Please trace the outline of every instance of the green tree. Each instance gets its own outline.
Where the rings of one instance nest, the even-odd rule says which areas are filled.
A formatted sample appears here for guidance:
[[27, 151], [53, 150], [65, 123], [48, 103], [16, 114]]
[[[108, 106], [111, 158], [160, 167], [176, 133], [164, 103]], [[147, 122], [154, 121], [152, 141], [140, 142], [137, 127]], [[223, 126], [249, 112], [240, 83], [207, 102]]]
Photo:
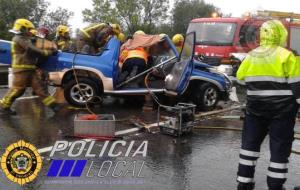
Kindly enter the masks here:
[[173, 33], [180, 33], [185, 34], [189, 23], [192, 19], [196, 18], [207, 17], [211, 17], [212, 12], [219, 12], [219, 9], [213, 5], [205, 3], [205, 1], [201, 0], [177, 0], [173, 9], [172, 12]]
[[47, 12], [47, 7], [51, 4], [44, 0], [0, 0], [0, 39], [4, 39], [9, 40], [12, 38], [12, 34], [7, 31], [13, 27], [14, 21], [19, 18], [23, 18], [28, 19], [33, 22], [36, 27], [44, 23], [56, 23], [58, 22], [63, 23], [67, 23], [70, 17], [73, 13], [70, 12], [65, 9], [58, 8], [58, 9], [52, 12]]
[[69, 11], [66, 9], [59, 7], [56, 10], [49, 12], [41, 19], [40, 25], [42, 25], [48, 28], [52, 34], [54, 34], [56, 29], [59, 25], [68, 25], [69, 18], [70, 19], [74, 14], [73, 12]]
[[168, 1], [156, 0], [97, 0], [93, 0], [93, 10], [87, 9], [83, 10], [84, 21], [93, 23], [100, 22], [105, 22], [118, 23], [122, 25], [128, 33], [134, 33], [135, 31], [140, 29], [145, 30], [146, 33], [152, 33], [159, 22], [164, 20], [166, 18], [168, 7]]
[[39, 26], [41, 22], [41, 18], [43, 18], [47, 13], [47, 8], [50, 4], [50, 3], [43, 0], [34, 0], [32, 6], [35, 7], [32, 11], [32, 13], [28, 16], [29, 20], [31, 20], [35, 26]]
[[116, 5], [112, 10], [113, 13], [116, 13], [116, 16], [122, 26], [126, 29], [127, 29], [127, 32], [132, 34], [137, 30], [141, 29], [142, 24], [142, 9], [141, 0], [112, 0], [110, 1], [114, 1]]
[[93, 0], [93, 8], [92, 10], [88, 9], [83, 10], [82, 15], [83, 13], [83, 18], [84, 22], [96, 23], [105, 22], [117, 22], [116, 15], [112, 10], [111, 3], [110, 1], [112, 0]]
[[144, 7], [144, 14], [143, 25], [144, 30], [148, 32], [149, 33], [153, 33], [155, 30], [156, 32], [155, 27], [157, 27], [163, 23], [167, 20], [168, 16], [167, 14], [169, 6], [169, 2], [168, 1], [156, 0], [145, 0], [141, 2], [143, 7]]
[[170, 37], [172, 37], [174, 35], [173, 30], [172, 24], [170, 22], [168, 23], [161, 24], [157, 26], [156, 25], [155, 32], [153, 33], [160, 34], [166, 34]]
[[42, 0], [10, 0], [12, 1], [4, 0], [0, 0], [0, 38], [3, 39], [10, 39], [12, 35], [7, 31], [12, 27], [15, 20], [19, 18], [28, 18], [26, 19], [34, 18], [38, 18], [33, 14], [43, 14], [37, 6], [38, 4], [42, 4], [46, 3]]

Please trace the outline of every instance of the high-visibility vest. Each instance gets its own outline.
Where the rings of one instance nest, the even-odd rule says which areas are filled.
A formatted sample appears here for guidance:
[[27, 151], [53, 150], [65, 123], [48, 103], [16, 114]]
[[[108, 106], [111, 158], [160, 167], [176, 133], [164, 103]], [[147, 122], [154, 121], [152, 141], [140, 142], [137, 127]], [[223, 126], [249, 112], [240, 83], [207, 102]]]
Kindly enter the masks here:
[[[295, 56], [289, 51], [279, 46], [261, 46], [256, 49], [249, 53], [249, 54], [242, 63], [237, 73], [237, 78], [238, 80], [247, 84], [247, 95], [250, 96], [262, 97], [275, 96], [294, 96], [300, 104], [300, 60], [295, 58]], [[259, 52], [262, 52], [260, 56]]]
[[123, 64], [125, 61], [128, 55], [128, 51], [130, 50], [124, 49], [121, 53], [120, 51], [119, 62], [119, 67], [122, 68]]
[[125, 60], [129, 59], [130, 58], [141, 58], [145, 60], [147, 64], [148, 59], [148, 55], [149, 56], [147, 52], [147, 51], [144, 50], [144, 48], [137, 48], [133, 50], [128, 50], [128, 54]]

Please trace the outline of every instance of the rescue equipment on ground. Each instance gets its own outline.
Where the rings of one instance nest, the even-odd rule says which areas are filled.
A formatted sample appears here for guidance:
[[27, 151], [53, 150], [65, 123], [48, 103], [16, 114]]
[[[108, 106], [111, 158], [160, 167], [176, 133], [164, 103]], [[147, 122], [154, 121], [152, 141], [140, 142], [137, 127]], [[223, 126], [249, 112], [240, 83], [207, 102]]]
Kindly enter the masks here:
[[97, 114], [99, 115], [93, 114], [79, 114], [75, 116], [74, 121], [74, 137], [78, 136], [82, 138], [89, 138], [114, 137], [115, 135], [115, 116], [112, 114]]
[[[195, 111], [196, 105], [192, 104], [183, 103], [179, 103], [173, 107], [169, 106], [159, 105], [158, 110], [158, 125], [161, 131], [161, 133], [179, 137], [180, 136], [184, 134], [191, 133], [193, 129], [194, 125], [195, 117]], [[164, 115], [168, 115], [163, 117], [164, 121], [165, 120], [162, 124], [161, 122], [162, 112], [164, 112]]]

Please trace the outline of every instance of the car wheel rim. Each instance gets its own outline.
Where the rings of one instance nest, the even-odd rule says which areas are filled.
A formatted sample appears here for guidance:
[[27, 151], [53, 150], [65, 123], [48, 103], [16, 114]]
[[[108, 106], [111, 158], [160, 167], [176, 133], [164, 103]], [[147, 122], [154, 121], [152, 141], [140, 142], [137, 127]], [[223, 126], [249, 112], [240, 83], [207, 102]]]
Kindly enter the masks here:
[[94, 91], [92, 87], [89, 85], [84, 83], [80, 83], [76, 85], [74, 85], [71, 89], [71, 98], [78, 103], [85, 103], [91, 99], [94, 95]]
[[204, 102], [206, 106], [213, 106], [217, 101], [217, 91], [213, 88], [209, 88], [205, 91], [204, 96]]

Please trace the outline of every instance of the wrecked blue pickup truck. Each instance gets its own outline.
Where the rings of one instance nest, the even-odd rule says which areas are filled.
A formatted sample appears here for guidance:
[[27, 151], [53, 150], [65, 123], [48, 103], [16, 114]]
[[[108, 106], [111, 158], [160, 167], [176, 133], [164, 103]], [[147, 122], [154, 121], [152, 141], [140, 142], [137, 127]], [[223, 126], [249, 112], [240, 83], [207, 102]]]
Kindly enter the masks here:
[[[149, 90], [156, 94], [160, 94], [176, 96], [182, 100], [196, 104], [199, 109], [207, 111], [211, 110], [215, 107], [219, 100], [227, 100], [231, 89], [231, 82], [226, 75], [218, 72], [208, 65], [194, 60], [194, 53], [195, 33], [189, 33], [186, 37], [182, 52], [179, 54], [176, 50], [175, 46], [167, 36], [163, 37], [160, 43], [156, 47], [164, 47], [157, 53], [152, 55], [153, 59], [153, 66], [144, 73], [152, 72], [154, 68], [159, 77], [151, 77], [148, 88], [144, 87], [133, 88], [126, 85], [126, 81], [120, 84], [119, 79], [120, 73], [118, 63], [120, 48], [120, 42], [115, 38], [111, 38], [101, 52], [96, 55], [90, 55], [67, 52], [59, 52], [56, 56], [52, 56], [41, 66], [49, 72], [51, 83], [63, 87], [66, 100], [72, 105], [76, 106], [83, 107], [90, 98], [97, 96], [103, 96], [108, 95], [113, 96], [144, 95], [149, 93]], [[6, 41], [0, 41], [0, 64], [11, 64], [10, 46], [10, 42]], [[137, 76], [127, 82], [133, 82]], [[76, 77], [73, 76], [76, 71]]]

